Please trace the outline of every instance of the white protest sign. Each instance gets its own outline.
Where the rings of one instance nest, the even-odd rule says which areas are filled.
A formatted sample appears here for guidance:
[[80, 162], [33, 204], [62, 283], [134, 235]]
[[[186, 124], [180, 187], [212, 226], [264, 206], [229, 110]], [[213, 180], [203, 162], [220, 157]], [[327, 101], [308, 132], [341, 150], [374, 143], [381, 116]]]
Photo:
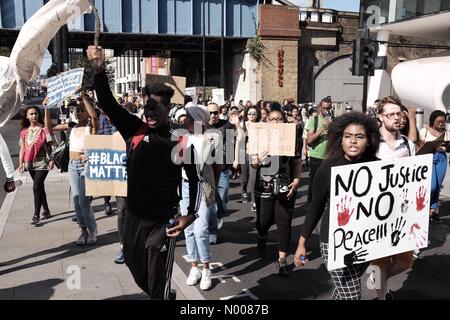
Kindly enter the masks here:
[[212, 101], [216, 103], [220, 106], [224, 105], [225, 103], [224, 93], [224, 89], [223, 88], [221, 89], [212, 89]]
[[377, 161], [345, 166], [333, 167], [331, 171], [329, 237], [328, 262], [327, 270], [332, 270], [350, 265], [364, 262], [426, 247], [428, 243], [429, 213], [431, 181], [432, 173], [432, 154], [419, 156], [400, 158], [382, 161]]
[[60, 102], [64, 101], [65, 98], [73, 94], [81, 87], [83, 79], [84, 72], [84, 68], [79, 68], [64, 72], [59, 74], [54, 77], [48, 79], [48, 87], [47, 92], [48, 102], [48, 106], [53, 106]]
[[247, 127], [248, 131], [248, 154], [259, 154], [265, 151], [267, 151], [269, 155], [290, 156], [295, 156], [296, 136], [296, 124], [290, 123], [267, 123], [261, 122], [259, 123], [249, 123]]
[[87, 149], [87, 162], [85, 178], [86, 178], [86, 195], [91, 196], [127, 196], [127, 183], [126, 160], [126, 154], [125, 143], [120, 134], [116, 133], [113, 135], [92, 135], [86, 137], [85, 145]]
[[86, 12], [90, 11], [89, 1], [85, 0], [51, 0], [43, 6], [30, 18], [25, 23], [22, 27], [12, 50], [9, 58], [1, 57], [0, 60], [0, 127], [7, 123], [12, 116], [17, 113], [25, 96], [27, 83], [33, 78], [39, 76], [42, 62], [46, 49], [60, 28], [68, 22]]

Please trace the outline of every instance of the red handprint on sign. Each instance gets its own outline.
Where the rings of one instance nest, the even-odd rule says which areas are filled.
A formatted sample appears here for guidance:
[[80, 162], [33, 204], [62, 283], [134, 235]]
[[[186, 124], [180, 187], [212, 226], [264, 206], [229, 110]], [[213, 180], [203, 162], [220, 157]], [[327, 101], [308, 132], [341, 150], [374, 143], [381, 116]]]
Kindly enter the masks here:
[[416, 192], [416, 207], [417, 211], [422, 211], [425, 207], [427, 201], [425, 201], [426, 193], [426, 189], [424, 186], [420, 186], [418, 192]]
[[415, 240], [417, 248], [423, 247], [427, 242], [428, 244], [427, 237], [427, 232], [421, 229], [421, 228], [418, 223], [414, 223], [410, 228], [409, 238], [411, 239], [413, 236]]
[[348, 201], [347, 203], [347, 196], [346, 194], [345, 198], [341, 198], [340, 205], [339, 204], [339, 203], [336, 205], [338, 213], [338, 225], [340, 226], [344, 226], [349, 223], [350, 218], [354, 212], [355, 209], [353, 209], [350, 214], [350, 210], [349, 205], [352, 200], [351, 196]]

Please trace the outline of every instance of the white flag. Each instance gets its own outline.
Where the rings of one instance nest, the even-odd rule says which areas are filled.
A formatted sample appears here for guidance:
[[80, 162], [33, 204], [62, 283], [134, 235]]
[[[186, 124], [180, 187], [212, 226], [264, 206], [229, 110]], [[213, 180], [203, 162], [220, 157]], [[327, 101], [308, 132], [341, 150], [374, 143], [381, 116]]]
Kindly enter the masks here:
[[90, 12], [90, 5], [88, 0], [51, 0], [34, 14], [22, 27], [13, 49], [9, 58], [5, 57], [0, 57], [0, 127], [3, 127], [6, 122], [17, 112], [25, 95], [27, 83], [33, 78], [39, 75], [44, 54], [50, 42], [61, 27], [73, 19], [85, 13]]

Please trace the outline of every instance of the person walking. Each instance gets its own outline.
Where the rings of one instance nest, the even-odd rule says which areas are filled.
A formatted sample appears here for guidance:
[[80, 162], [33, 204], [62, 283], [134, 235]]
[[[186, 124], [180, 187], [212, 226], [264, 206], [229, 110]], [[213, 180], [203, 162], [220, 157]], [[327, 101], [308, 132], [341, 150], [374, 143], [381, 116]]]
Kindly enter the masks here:
[[[99, 128], [97, 114], [94, 108], [94, 102], [85, 92], [81, 92], [82, 97], [80, 98], [71, 106], [75, 108], [76, 118], [78, 122], [72, 127], [69, 137], [69, 162], [68, 169], [70, 186], [78, 223], [82, 232], [75, 243], [78, 245], [83, 245], [87, 244], [92, 245], [97, 242], [97, 234], [98, 232], [90, 197], [85, 194], [86, 187], [85, 182], [85, 164], [87, 160], [86, 153], [85, 142], [86, 136], [97, 134], [98, 126]], [[61, 124], [55, 125], [51, 122], [48, 110], [46, 108], [46, 125], [51, 132], [56, 131], [67, 131], [72, 124]]]
[[[378, 160], [376, 156], [380, 140], [380, 134], [376, 120], [357, 112], [351, 112], [334, 119], [329, 128], [328, 133], [327, 158], [318, 169], [313, 181], [313, 188], [311, 209], [306, 216], [301, 232], [294, 258], [294, 263], [298, 266], [303, 266], [308, 263], [306, 243], [321, 218], [320, 239], [320, 246], [321, 254], [326, 265], [328, 264], [329, 239], [330, 199], [331, 168], [339, 166]], [[371, 262], [364, 262], [329, 271], [334, 287], [331, 300], [361, 300], [361, 277], [368, 266]]]
[[[171, 279], [165, 272], [170, 271], [173, 260], [167, 262], [169, 242], [168, 238], [175, 238], [190, 224], [196, 219], [199, 203], [199, 177], [195, 164], [179, 163], [177, 158], [172, 158], [172, 151], [178, 147], [184, 152], [183, 135], [176, 131], [180, 126], [169, 121], [170, 101], [175, 91], [164, 84], [154, 83], [148, 89], [148, 98], [144, 108], [145, 122], [130, 114], [117, 103], [111, 91], [105, 69], [105, 55], [102, 47], [88, 46], [87, 57], [95, 71], [94, 86], [100, 106], [127, 143], [127, 191], [127, 214], [124, 226], [123, 249], [125, 262], [138, 286], [149, 295], [150, 299], [165, 299], [166, 279]], [[178, 211], [180, 197], [178, 191], [181, 181], [181, 171], [183, 167], [189, 180], [189, 204], [186, 216], [175, 216]], [[168, 223], [174, 218], [174, 226]]]
[[42, 216], [42, 220], [50, 219], [51, 215], [48, 205], [45, 189], [45, 180], [49, 171], [53, 168], [54, 162], [50, 159], [53, 139], [48, 129], [44, 124], [39, 108], [35, 106], [25, 108], [21, 123], [19, 161], [19, 172], [24, 174], [24, 171], [28, 171], [33, 180], [34, 208], [34, 213], [31, 224], [36, 226], [41, 221], [40, 214], [41, 206], [44, 210]]
[[[297, 192], [300, 183], [301, 173], [301, 161], [299, 157], [274, 156], [268, 156], [266, 151], [256, 156], [252, 156], [252, 166], [257, 169], [256, 176], [255, 190], [256, 216], [257, 216], [256, 227], [258, 234], [258, 241], [257, 248], [260, 255], [264, 254], [266, 247], [268, 232], [274, 221], [277, 225], [278, 253], [277, 268], [280, 276], [289, 276], [289, 271], [287, 260], [289, 250], [291, 235], [291, 227], [294, 208]], [[287, 121], [282, 110], [274, 110], [269, 113], [268, 118], [268, 123], [286, 123]], [[275, 173], [265, 174], [265, 168], [274, 168], [272, 161], [279, 166]]]

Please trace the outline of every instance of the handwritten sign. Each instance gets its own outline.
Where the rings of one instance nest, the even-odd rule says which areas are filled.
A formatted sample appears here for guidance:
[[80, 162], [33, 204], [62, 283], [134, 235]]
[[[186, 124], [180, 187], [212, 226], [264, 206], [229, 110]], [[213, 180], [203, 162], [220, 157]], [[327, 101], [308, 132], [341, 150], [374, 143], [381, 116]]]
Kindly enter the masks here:
[[212, 89], [212, 101], [216, 103], [220, 106], [223, 106], [225, 103], [224, 93], [224, 89], [223, 88], [221, 89]]
[[87, 158], [88, 160], [86, 168], [86, 195], [93, 196], [127, 196], [127, 190], [126, 154], [125, 143], [120, 134], [117, 133], [111, 136], [106, 135], [90, 136], [86, 137]]
[[420, 156], [392, 159], [345, 166], [333, 167], [331, 173], [329, 234], [328, 271], [347, 266], [426, 247], [428, 243], [429, 213], [431, 181], [432, 173], [432, 155], [428, 154]]
[[184, 99], [186, 83], [186, 77], [169, 76], [148, 74], [146, 76], [146, 85], [157, 82], [158, 83], [162, 83], [170, 87], [174, 90], [174, 95], [171, 100], [171, 103], [179, 104], [184, 105]]
[[248, 135], [249, 139], [248, 146], [248, 154], [258, 154], [267, 150], [269, 155], [288, 156], [295, 156], [296, 132], [296, 124], [280, 123], [249, 123], [248, 128]]
[[57, 103], [62, 101], [68, 96], [72, 95], [75, 91], [81, 87], [84, 72], [84, 68], [78, 68], [65, 72], [61, 73], [54, 77], [48, 79], [48, 90], [47, 88], [48, 96], [48, 105], [53, 106]]

